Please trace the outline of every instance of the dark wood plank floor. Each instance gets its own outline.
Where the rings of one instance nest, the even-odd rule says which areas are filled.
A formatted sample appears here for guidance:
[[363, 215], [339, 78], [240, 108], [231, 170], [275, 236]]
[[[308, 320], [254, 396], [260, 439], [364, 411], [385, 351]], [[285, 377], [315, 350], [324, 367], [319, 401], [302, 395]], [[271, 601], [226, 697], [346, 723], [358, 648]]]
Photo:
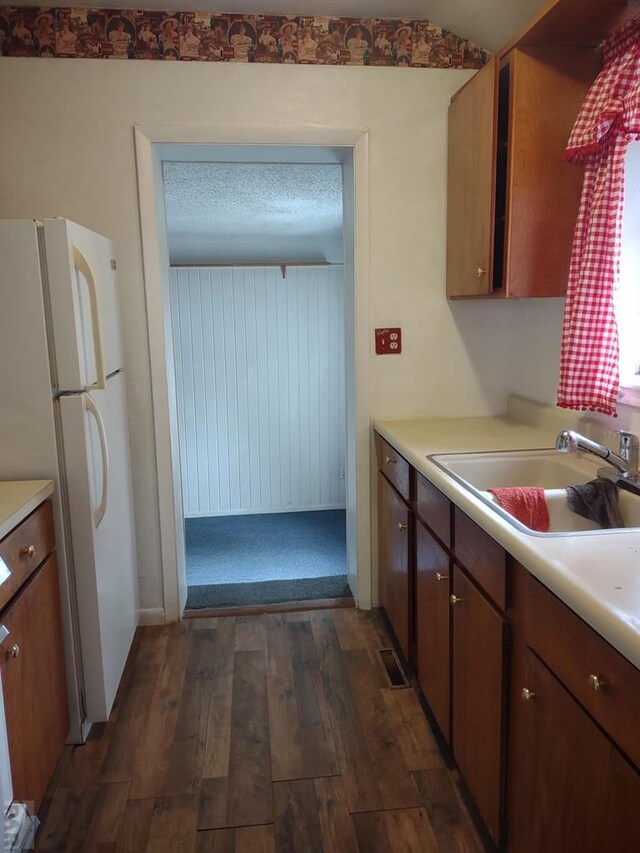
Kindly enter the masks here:
[[390, 643], [381, 617], [348, 608], [246, 616], [190, 619], [179, 625], [139, 630], [110, 721], [87, 745], [66, 750], [50, 789], [37, 847], [40, 853], [86, 851], [261, 853], [310, 853], [463, 851], [470, 853], [483, 849], [459, 796], [455, 773], [446, 768], [413, 689], [389, 690], [373, 651]]

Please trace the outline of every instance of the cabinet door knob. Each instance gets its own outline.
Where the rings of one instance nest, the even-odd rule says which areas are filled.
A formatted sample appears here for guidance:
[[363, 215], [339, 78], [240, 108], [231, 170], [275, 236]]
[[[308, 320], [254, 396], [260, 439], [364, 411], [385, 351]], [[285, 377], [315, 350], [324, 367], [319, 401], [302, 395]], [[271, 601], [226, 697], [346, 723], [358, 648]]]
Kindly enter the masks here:
[[14, 644], [6, 653], [6, 657], [10, 659], [19, 657], [20, 652], [20, 647], [18, 644]]
[[387, 456], [386, 455], [385, 460], [386, 464], [396, 464], [397, 460], [394, 458]]
[[476, 270], [476, 277], [479, 279], [485, 276], [487, 272], [487, 269], [483, 267], [479, 266], [478, 266]]
[[522, 688], [521, 693], [521, 697], [523, 702], [529, 702], [537, 695], [533, 692], [526, 688]]
[[398, 530], [401, 531], [406, 531], [408, 528], [408, 524], [399, 522], [401, 523], [398, 523]]
[[448, 579], [448, 575], [442, 574], [440, 572], [436, 572], [435, 575], [436, 581], [440, 582], [441, 581]]
[[453, 593], [450, 597], [450, 602], [452, 606], [453, 606], [463, 601], [463, 599], [459, 597], [454, 594]]
[[598, 676], [594, 674], [590, 674], [588, 679], [590, 688], [597, 693], [601, 691], [604, 687], [606, 682], [603, 682]]
[[29, 558], [34, 558], [36, 551], [35, 545], [31, 544], [30, 545], [23, 547], [20, 552], [21, 556]]

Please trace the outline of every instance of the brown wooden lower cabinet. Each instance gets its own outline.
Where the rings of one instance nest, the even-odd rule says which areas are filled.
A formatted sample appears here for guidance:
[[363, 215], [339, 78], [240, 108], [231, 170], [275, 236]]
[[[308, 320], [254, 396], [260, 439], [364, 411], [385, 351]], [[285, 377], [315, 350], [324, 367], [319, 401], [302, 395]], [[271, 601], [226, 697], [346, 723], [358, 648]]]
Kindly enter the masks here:
[[446, 741], [450, 736], [450, 575], [449, 556], [420, 522], [416, 522], [416, 655], [418, 681]]
[[452, 624], [453, 647], [452, 652], [452, 740], [454, 757], [492, 839], [498, 844], [502, 834], [503, 748], [505, 691], [505, 660], [504, 643], [506, 621], [477, 589], [460, 568], [453, 566]]
[[405, 658], [409, 659], [410, 649], [409, 610], [409, 554], [412, 520], [409, 508], [382, 474], [378, 474], [378, 535], [379, 600], [386, 613]]
[[526, 649], [523, 683], [513, 693], [512, 716], [517, 715], [517, 725], [512, 727], [518, 734], [517, 742], [511, 745], [518, 755], [518, 773], [512, 773], [510, 804], [508, 849], [514, 853], [564, 853], [568, 851], [634, 853], [640, 848], [640, 776], [605, 736], [571, 695], [534, 654]]
[[56, 556], [52, 553], [35, 573], [3, 616], [2, 622], [10, 632], [4, 643], [1, 666], [3, 695], [5, 708], [14, 795], [16, 800], [34, 804], [35, 812], [39, 809], [46, 789], [62, 750], [68, 733], [68, 711]]
[[[640, 718], [640, 672], [507, 553], [496, 541], [442, 494], [407, 462], [405, 499], [382, 473], [378, 472], [379, 596], [400, 646], [408, 661], [413, 646], [418, 683], [444, 736], [448, 741], [461, 775], [493, 842], [512, 853], [630, 853], [640, 850], [640, 774], [638, 770]], [[415, 594], [410, 573], [415, 563]]]

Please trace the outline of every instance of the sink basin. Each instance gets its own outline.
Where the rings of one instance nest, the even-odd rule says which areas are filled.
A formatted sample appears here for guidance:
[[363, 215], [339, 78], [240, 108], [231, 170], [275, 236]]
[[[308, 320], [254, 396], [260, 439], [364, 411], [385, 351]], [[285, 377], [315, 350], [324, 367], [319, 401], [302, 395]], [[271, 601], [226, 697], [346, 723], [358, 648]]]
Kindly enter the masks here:
[[[596, 523], [577, 515], [570, 510], [566, 499], [565, 486], [580, 484], [596, 478], [598, 469], [602, 467], [602, 460], [588, 454], [579, 453], [569, 456], [550, 449], [541, 450], [505, 451], [430, 455], [430, 459], [500, 515], [521, 531], [534, 536], [559, 536], [609, 533], [614, 531], [601, 529]], [[512, 486], [537, 486], [545, 489], [550, 518], [550, 528], [547, 533], [531, 530], [502, 508], [487, 490], [493, 487], [508, 487]], [[624, 529], [640, 528], [640, 495], [619, 488], [619, 504], [624, 523]]]
[[[546, 492], [547, 502], [550, 514], [550, 532], [569, 532], [579, 530], [601, 530], [596, 523], [578, 516], [569, 509], [564, 490]], [[640, 528], [640, 495], [636, 495], [627, 491], [619, 490], [619, 505], [625, 528]], [[577, 523], [582, 523], [579, 528]]]
[[434, 462], [464, 484], [468, 484], [482, 491], [492, 487], [529, 486], [537, 486], [547, 489], [555, 489], [586, 482], [597, 477], [597, 471], [603, 464], [602, 460], [590, 454], [578, 453], [570, 455], [564, 454], [552, 449], [538, 450], [508, 451], [449, 454], [437, 454], [430, 457]]
[[[595, 521], [581, 517], [569, 508], [564, 488], [545, 491], [550, 520], [550, 527], [547, 535], [554, 533], [578, 533], [592, 531], [604, 532]], [[626, 491], [619, 490], [619, 505], [625, 528], [640, 528], [640, 495], [636, 495]], [[509, 515], [497, 503], [496, 498], [490, 493], [484, 491], [482, 495], [504, 514]]]

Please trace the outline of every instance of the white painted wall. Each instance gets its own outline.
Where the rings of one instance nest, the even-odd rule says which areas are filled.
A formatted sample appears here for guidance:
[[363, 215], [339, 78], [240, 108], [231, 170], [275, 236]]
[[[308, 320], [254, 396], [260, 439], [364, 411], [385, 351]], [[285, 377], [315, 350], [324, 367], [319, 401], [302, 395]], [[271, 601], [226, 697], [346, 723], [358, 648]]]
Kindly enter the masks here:
[[345, 481], [339, 474], [345, 463], [344, 301], [342, 266], [287, 268], [284, 280], [279, 268], [171, 268], [171, 305], [184, 508], [185, 516], [272, 512], [345, 507]]
[[446, 116], [449, 97], [472, 73], [465, 71], [207, 64], [23, 59], [0, 59], [0, 217], [67, 216], [116, 239], [121, 282], [142, 609], [162, 606], [160, 539], [153, 440], [149, 355], [146, 329], [133, 132], [134, 123], [216, 125], [227, 128], [337, 127], [369, 130], [371, 256], [369, 321], [371, 326], [400, 325], [403, 329], [403, 355], [371, 358], [371, 416], [467, 415], [504, 412], [507, 391], [523, 376], [527, 386], [548, 394], [556, 379], [552, 349], [556, 344], [558, 306], [528, 303], [448, 305], [444, 295], [446, 185]]

